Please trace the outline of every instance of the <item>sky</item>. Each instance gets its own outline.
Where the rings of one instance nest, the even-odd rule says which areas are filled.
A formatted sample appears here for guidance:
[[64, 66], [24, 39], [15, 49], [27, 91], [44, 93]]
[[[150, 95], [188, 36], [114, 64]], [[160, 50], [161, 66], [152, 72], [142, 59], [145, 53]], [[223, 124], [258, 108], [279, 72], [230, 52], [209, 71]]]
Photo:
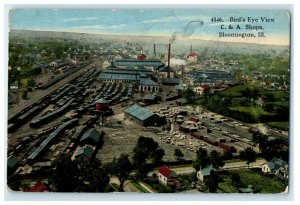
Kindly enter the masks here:
[[[282, 10], [210, 10], [188, 9], [107, 9], [16, 9], [10, 11], [10, 29], [19, 29], [49, 31], [60, 31], [101, 34], [136, 35], [157, 36], [165, 36], [171, 39], [185, 38], [239, 42], [267, 44], [285, 45], [289, 45], [290, 29], [290, 16], [286, 11]], [[265, 38], [243, 38], [239, 37], [231, 38], [219, 38], [219, 32], [235, 33], [238, 32], [257, 33], [257, 30], [245, 30], [246, 23], [252, 26], [262, 26]], [[230, 17], [245, 18], [246, 22], [229, 22]], [[269, 23], [261, 22], [261, 17], [274, 18], [276, 21]], [[258, 22], [252, 24], [247, 22], [248, 18], [258, 18]], [[242, 29], [228, 29], [229, 24], [235, 28], [239, 24]], [[211, 22], [213, 17], [218, 20], [220, 16], [223, 22]], [[221, 30], [222, 24], [228, 30]]]

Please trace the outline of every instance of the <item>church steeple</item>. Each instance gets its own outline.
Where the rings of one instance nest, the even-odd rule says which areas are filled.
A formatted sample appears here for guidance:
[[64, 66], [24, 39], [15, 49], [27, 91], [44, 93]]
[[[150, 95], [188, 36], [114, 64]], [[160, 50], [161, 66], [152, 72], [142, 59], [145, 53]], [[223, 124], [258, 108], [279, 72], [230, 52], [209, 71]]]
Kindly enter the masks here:
[[190, 53], [192, 53], [192, 44], [190, 48]]

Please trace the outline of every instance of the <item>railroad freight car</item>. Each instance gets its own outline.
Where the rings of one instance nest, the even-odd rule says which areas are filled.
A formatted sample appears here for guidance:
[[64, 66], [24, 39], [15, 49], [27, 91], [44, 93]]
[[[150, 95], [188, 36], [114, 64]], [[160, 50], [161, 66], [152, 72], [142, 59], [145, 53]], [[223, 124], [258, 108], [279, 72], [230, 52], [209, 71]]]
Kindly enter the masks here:
[[43, 152], [52, 144], [55, 139], [57, 139], [62, 132], [78, 123], [78, 119], [75, 118], [75, 119], [70, 120], [61, 125], [44, 140], [39, 146], [34, 149], [28, 157], [27, 159], [29, 164], [35, 163], [37, 159], [41, 154]]

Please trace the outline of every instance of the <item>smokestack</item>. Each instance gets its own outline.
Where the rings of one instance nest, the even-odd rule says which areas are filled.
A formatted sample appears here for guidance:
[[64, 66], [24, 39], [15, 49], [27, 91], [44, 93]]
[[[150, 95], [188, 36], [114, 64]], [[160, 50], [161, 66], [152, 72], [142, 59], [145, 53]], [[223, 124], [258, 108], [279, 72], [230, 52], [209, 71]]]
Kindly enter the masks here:
[[169, 43], [168, 50], [168, 70], [167, 77], [170, 78], [170, 57], [171, 47], [171, 43]]
[[154, 56], [155, 58], [156, 56], [156, 45], [155, 43], [153, 48]]

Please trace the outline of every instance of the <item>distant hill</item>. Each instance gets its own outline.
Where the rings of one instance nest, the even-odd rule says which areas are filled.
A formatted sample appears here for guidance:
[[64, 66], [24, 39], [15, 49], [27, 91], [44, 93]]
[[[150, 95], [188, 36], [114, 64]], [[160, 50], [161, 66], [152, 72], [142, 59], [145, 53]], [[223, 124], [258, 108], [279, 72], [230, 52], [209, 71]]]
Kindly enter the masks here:
[[[76, 41], [87, 43], [96, 44], [107, 41], [111, 41], [115, 43], [120, 43], [124, 42], [137, 43], [141, 44], [146, 51], [150, 53], [153, 52], [153, 44], [166, 44], [169, 42], [169, 38], [165, 37], [149, 36], [139, 36], [119, 35], [97, 34], [77, 33], [67, 32], [45, 31], [17, 30], [11, 30], [9, 34], [10, 39], [38, 40], [43, 41], [51, 40]], [[233, 53], [247, 53], [249, 54], [267, 52], [271, 51], [273, 52], [280, 53], [284, 51], [289, 51], [289, 46], [275, 45], [249, 44], [251, 43], [224, 42], [220, 41], [213, 41], [194, 39], [189, 38], [187, 39], [179, 39], [175, 41], [172, 45], [172, 53], [179, 54], [183, 54], [188, 53], [192, 44], [194, 52], [201, 52], [205, 49], [215, 50], [218, 53], [230, 52]], [[166, 45], [157, 45], [157, 52], [164, 52], [166, 49]]]

